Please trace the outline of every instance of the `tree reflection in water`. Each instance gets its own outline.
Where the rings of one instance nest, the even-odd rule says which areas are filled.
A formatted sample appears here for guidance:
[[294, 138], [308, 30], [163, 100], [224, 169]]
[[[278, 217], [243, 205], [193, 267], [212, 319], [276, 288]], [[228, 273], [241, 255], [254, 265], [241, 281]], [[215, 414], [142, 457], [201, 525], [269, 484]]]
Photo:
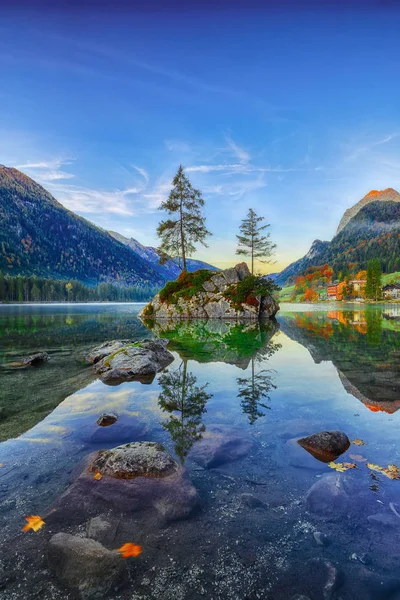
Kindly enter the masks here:
[[238, 390], [239, 388], [238, 397], [241, 401], [242, 413], [247, 415], [250, 424], [253, 425], [259, 418], [266, 415], [260, 408], [268, 409], [272, 408], [265, 402], [270, 400], [270, 391], [276, 389], [273, 379], [275, 371], [271, 369], [263, 369], [257, 372], [256, 365], [268, 360], [273, 354], [281, 348], [281, 345], [273, 342], [270, 339], [257, 353], [251, 360], [251, 374], [248, 378], [237, 377]]
[[162, 389], [158, 402], [163, 411], [171, 413], [168, 421], [162, 423], [163, 427], [169, 432], [175, 444], [175, 451], [182, 463], [195, 442], [200, 440], [205, 430], [205, 426], [202, 422], [202, 417], [206, 410], [206, 404], [213, 395], [206, 392], [207, 384], [200, 386], [196, 385], [197, 379], [192, 373], [187, 371], [187, 360], [183, 360], [178, 369], [166, 371], [159, 377], [158, 381]]

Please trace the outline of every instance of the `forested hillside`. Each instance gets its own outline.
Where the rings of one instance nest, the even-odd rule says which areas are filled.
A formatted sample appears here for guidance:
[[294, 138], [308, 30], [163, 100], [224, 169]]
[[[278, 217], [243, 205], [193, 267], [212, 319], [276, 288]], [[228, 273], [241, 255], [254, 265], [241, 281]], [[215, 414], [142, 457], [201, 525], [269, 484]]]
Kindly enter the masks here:
[[383, 272], [388, 273], [400, 270], [400, 203], [396, 201], [378, 201], [368, 203], [355, 214], [338, 234], [329, 242], [314, 242], [310, 251], [307, 255], [290, 265], [274, 278], [280, 285], [291, 284], [296, 276], [305, 274], [307, 269], [328, 264], [333, 270], [334, 276], [367, 268], [368, 261], [373, 258], [379, 258], [381, 263]]
[[112, 282], [127, 285], [149, 284], [160, 285], [166, 280], [155, 265], [150, 264], [106, 232], [68, 210], [59, 203], [40, 185], [16, 169], [0, 166], [0, 270], [3, 274], [16, 275], [34, 275], [57, 279], [74, 279], [92, 285], [102, 282]]

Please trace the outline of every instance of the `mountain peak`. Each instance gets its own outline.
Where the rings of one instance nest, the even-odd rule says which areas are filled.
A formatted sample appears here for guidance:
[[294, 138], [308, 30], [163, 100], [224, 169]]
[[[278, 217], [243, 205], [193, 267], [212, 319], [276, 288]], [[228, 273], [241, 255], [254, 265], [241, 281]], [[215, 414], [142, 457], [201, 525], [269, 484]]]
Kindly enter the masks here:
[[383, 190], [372, 190], [365, 195], [361, 200], [352, 207], [346, 210], [340, 222], [337, 230], [336, 235], [340, 233], [353, 217], [366, 205], [372, 202], [380, 201], [385, 202], [400, 202], [400, 195], [395, 189], [391, 188], [387, 188]]

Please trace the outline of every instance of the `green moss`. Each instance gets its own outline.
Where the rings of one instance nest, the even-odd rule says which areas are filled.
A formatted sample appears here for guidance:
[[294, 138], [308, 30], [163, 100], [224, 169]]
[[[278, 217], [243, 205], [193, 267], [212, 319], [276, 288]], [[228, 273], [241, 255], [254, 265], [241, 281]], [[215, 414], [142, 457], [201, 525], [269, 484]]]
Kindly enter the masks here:
[[257, 297], [265, 297], [270, 295], [279, 288], [270, 280], [266, 280], [262, 277], [250, 275], [238, 283], [230, 285], [224, 292], [224, 296], [236, 310], [241, 310], [244, 303], [257, 307], [259, 304]]
[[152, 316], [154, 312], [154, 308], [152, 304], [150, 303], [143, 309], [143, 313], [144, 317], [150, 317]]
[[139, 342], [134, 342], [136, 343], [129, 344], [119, 349], [113, 353], [104, 361], [104, 365], [108, 367], [112, 366], [111, 365], [111, 362], [117, 355], [122, 353], [127, 356], [127, 349], [131, 347], [138, 347], [139, 349], [143, 345]]
[[180, 298], [189, 299], [199, 292], [203, 291], [203, 284], [211, 278], [216, 273], [205, 269], [201, 269], [191, 273], [184, 271], [180, 274], [176, 281], [168, 282], [159, 293], [160, 302], [167, 304], [177, 304]]

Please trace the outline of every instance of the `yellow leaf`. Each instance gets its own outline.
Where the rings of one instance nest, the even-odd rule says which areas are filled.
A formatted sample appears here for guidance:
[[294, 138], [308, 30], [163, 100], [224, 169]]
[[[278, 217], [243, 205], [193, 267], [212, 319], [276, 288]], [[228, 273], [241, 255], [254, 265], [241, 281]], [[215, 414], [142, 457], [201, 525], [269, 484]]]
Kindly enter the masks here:
[[378, 465], [371, 463], [367, 462], [367, 467], [371, 470], [375, 471], [383, 475], [392, 480], [399, 479], [400, 479], [399, 468], [395, 465], [388, 465], [388, 467], [382, 467]]
[[36, 532], [37, 531], [41, 529], [45, 524], [45, 523], [40, 516], [36, 515], [32, 515], [30, 516], [26, 516], [27, 524], [23, 527], [22, 531], [28, 531], [31, 529]]
[[139, 545], [131, 543], [126, 543], [118, 549], [118, 552], [120, 552], [122, 556], [122, 558], [135, 557], [139, 556], [142, 552], [142, 547]]
[[331, 468], [337, 471], [338, 472], [344, 472], [350, 469], [358, 468], [357, 467], [357, 465], [353, 463], [346, 463], [348, 462], [340, 463], [331, 462], [327, 465]]
[[102, 474], [99, 472], [97, 472], [94, 476], [93, 478], [96, 480], [100, 480], [102, 478]]
[[359, 446], [366, 445], [364, 441], [360, 439], [356, 439], [352, 441], [353, 444]]

